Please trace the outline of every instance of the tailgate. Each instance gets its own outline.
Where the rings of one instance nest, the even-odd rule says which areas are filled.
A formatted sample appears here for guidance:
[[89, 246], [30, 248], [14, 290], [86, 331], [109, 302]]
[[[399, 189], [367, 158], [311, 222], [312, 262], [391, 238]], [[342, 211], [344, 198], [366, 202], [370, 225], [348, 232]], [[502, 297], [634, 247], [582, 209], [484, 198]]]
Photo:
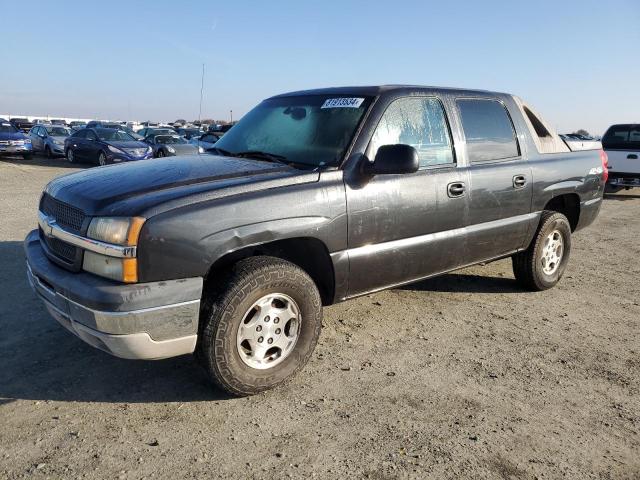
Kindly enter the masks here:
[[609, 170], [611, 174], [621, 173], [628, 173], [637, 174], [640, 178], [640, 151], [622, 150], [606, 150], [607, 156], [608, 156]]

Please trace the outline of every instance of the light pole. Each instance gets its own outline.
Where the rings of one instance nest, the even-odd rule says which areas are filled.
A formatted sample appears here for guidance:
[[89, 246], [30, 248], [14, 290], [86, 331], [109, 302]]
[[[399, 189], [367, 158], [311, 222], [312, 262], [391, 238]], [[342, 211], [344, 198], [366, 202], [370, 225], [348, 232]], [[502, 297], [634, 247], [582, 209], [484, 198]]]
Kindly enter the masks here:
[[234, 111], [230, 110], [230, 124], [234, 123], [233, 122], [233, 112]]

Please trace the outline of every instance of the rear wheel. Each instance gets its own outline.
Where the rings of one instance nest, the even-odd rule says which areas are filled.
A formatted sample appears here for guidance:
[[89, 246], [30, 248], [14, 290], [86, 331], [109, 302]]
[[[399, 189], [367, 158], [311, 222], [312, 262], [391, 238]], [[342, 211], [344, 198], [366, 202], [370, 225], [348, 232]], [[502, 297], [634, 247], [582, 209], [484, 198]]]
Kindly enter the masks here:
[[104, 166], [107, 165], [107, 161], [106, 156], [104, 153], [105, 152], [100, 152], [98, 156], [98, 163], [100, 166]]
[[212, 380], [217, 386], [234, 395], [251, 395], [274, 387], [290, 378], [303, 368], [315, 348], [322, 324], [322, 310], [320, 297], [317, 287], [307, 273], [292, 263], [274, 257], [253, 257], [238, 262], [225, 274], [218, 277], [205, 303], [201, 321], [201, 332], [199, 336], [198, 357]]
[[550, 211], [544, 211], [536, 234], [528, 249], [512, 256], [513, 271], [517, 281], [527, 289], [537, 291], [548, 289], [556, 285], [562, 276], [568, 262], [571, 248], [571, 229], [568, 219], [561, 213]]

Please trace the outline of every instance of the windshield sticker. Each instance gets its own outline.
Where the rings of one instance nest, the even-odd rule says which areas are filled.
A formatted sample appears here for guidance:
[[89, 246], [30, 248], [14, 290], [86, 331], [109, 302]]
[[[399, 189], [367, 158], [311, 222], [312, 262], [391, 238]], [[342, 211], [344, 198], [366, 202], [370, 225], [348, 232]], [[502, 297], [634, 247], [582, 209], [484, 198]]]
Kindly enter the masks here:
[[359, 108], [363, 102], [365, 98], [331, 98], [327, 99], [321, 107], [321, 109], [330, 108]]

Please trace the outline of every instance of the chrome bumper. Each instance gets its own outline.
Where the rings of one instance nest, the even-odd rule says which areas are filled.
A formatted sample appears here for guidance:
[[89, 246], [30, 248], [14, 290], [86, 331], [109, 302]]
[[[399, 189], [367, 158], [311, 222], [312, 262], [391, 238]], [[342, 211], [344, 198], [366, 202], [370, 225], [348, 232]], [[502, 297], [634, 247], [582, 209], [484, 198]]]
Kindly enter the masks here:
[[[25, 251], [27, 255], [27, 276], [29, 283], [49, 312], [61, 325], [87, 343], [118, 357], [130, 359], [159, 359], [192, 353], [195, 349], [200, 306], [199, 298], [160, 305], [145, 305], [144, 292], [156, 303], [160, 297], [179, 299], [182, 293], [179, 289], [188, 290], [191, 296], [195, 296], [202, 279], [188, 279], [151, 284], [139, 284], [137, 291], [135, 285], [116, 285], [106, 282], [106, 287], [88, 285], [81, 295], [94, 295], [89, 306], [69, 297], [75, 285], [87, 285], [85, 279], [77, 276], [87, 277], [96, 282], [102, 282], [89, 274], [75, 274], [61, 269], [50, 262], [44, 257], [36, 235], [30, 234], [25, 241]], [[95, 307], [96, 304], [111, 307], [104, 310]], [[165, 289], [161, 294], [153, 294], [159, 288]], [[165, 290], [168, 282], [172, 291]], [[134, 308], [143, 304], [145, 308]]]

